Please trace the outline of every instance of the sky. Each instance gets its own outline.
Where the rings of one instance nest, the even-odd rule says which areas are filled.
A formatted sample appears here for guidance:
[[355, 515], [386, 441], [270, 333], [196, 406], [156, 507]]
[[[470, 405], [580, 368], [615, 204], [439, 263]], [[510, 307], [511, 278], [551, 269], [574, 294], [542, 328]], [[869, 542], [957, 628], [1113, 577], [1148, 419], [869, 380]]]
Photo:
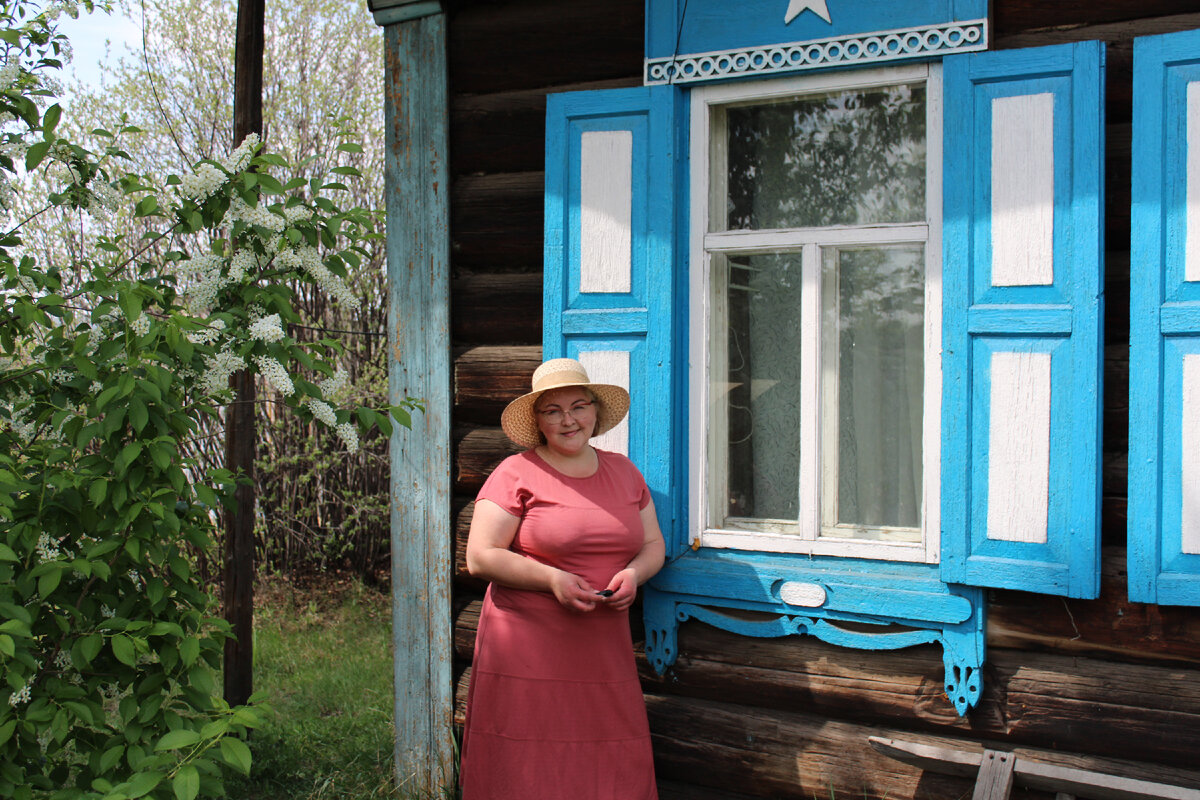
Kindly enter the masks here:
[[[73, 79], [98, 87], [103, 64], [115, 64], [121, 55], [129, 56], [140, 51], [141, 41], [140, 24], [116, 13], [111, 16], [98, 12], [91, 15], [81, 13], [77, 21], [63, 15], [59, 20], [59, 30], [70, 38], [74, 53], [73, 62], [67, 66], [62, 77], [68, 86]], [[106, 50], [106, 42], [111, 43], [111, 49]]]

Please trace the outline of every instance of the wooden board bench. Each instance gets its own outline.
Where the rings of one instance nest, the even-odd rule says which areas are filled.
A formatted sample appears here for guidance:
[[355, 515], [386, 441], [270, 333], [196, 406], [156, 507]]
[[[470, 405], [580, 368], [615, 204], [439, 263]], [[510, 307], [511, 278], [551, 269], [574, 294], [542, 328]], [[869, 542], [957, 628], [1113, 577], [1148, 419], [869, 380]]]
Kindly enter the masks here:
[[1109, 773], [1050, 764], [1025, 755], [990, 749], [976, 751], [949, 748], [873, 736], [868, 739], [874, 749], [892, 758], [930, 771], [957, 776], [977, 776], [972, 800], [1007, 800], [1014, 785], [1057, 793], [1057, 800], [1072, 800], [1077, 797], [1093, 800], [1200, 800], [1200, 789], [1122, 777]]

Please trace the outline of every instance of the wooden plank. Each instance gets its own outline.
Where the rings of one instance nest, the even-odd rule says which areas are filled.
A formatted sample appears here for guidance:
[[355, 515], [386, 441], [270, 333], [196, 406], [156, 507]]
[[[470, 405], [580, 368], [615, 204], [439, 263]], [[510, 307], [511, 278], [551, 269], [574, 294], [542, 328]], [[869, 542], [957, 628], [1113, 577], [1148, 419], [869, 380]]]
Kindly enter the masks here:
[[439, 14], [385, 27], [386, 92], [385, 103], [386, 128], [390, 133], [386, 158], [387, 253], [389, 284], [389, 398], [393, 404], [409, 396], [424, 398], [426, 413], [414, 415], [412, 431], [398, 428], [391, 439], [391, 513], [394, 671], [396, 740], [394, 768], [401, 788], [424, 794], [446, 784], [453, 773], [454, 742], [451, 727], [450, 511], [449, 280], [445, 44], [445, 19]]
[[1009, 753], [990, 750], [985, 750], [981, 758], [981, 763], [973, 793], [973, 800], [1008, 800], [1013, 786], [1015, 758]]
[[1087, 769], [1046, 762], [1045, 758], [1062, 758], [1061, 754], [1024, 751], [1019, 754], [986, 749], [981, 752], [971, 743], [962, 743], [972, 749], [950, 748], [912, 741], [901, 741], [872, 735], [868, 740], [874, 749], [890, 757], [921, 768], [951, 775], [969, 775], [979, 771], [974, 800], [995, 797], [1006, 797], [1013, 782], [1027, 787], [1100, 800], [1150, 800], [1157, 797], [1166, 800], [1200, 800], [1200, 790], [1158, 782], [1134, 779], [1102, 770], [1121, 769], [1121, 765], [1096, 763], [1097, 769]]

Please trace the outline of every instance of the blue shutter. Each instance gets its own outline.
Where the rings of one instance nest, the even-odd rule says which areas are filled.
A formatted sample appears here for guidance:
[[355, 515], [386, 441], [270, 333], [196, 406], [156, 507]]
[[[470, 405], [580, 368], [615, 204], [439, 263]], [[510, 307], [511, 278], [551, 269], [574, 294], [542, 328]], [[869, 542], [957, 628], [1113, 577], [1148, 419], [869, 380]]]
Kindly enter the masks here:
[[1200, 93], [1200, 30], [1135, 39], [1134, 70], [1131, 278], [1128, 533], [1129, 600], [1163, 604], [1200, 605], [1200, 272]]
[[675, 265], [683, 230], [675, 193], [687, 192], [680, 161], [684, 153], [685, 107], [679, 89], [667, 86], [556, 94], [547, 98], [543, 343], [545, 359], [567, 356], [581, 359], [593, 380], [620, 384], [629, 388], [632, 403], [627, 423], [596, 441], [598, 447], [626, 452], [642, 471], [652, 491], [669, 549], [674, 552], [687, 541], [681, 519], [686, 431], [682, 423], [683, 348], [687, 317], [684, 269]]
[[1051, 47], [954, 56], [945, 60], [943, 327], [942, 574], [947, 582], [1083, 597], [1098, 596], [1102, 348], [1103, 122], [1103, 43], [1085, 42]]

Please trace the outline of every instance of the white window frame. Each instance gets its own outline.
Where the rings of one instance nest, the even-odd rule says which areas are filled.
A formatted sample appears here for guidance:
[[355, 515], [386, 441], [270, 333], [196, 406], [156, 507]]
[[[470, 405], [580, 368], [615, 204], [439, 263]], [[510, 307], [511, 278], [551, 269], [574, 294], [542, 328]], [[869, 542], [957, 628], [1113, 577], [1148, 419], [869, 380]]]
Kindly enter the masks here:
[[[689, 357], [689, 471], [690, 539], [692, 546], [931, 563], [940, 561], [941, 338], [942, 295], [941, 274], [942, 98], [941, 63], [932, 63], [697, 87], [691, 91], [690, 128]], [[738, 255], [785, 250], [802, 253], [802, 357], [807, 364], [818, 364], [820, 352], [821, 247], [831, 246], [924, 243], [925, 249], [924, 395], [921, 533], [919, 542], [897, 542], [821, 536], [821, 442], [818, 418], [820, 383], [813, 369], [804, 370], [802, 380], [799, 530], [784, 531], [768, 522], [736, 529], [715, 527], [713, 520], [722, 518], [721, 499], [715, 496], [724, 480], [709, 482], [710, 469], [726, 469], [710, 457], [723, 415], [716, 413], [709, 375], [722, 337], [712, 338], [711, 253]], [[866, 88], [925, 81], [927, 104], [926, 218], [924, 223], [709, 233], [710, 179], [714, 143], [711, 138], [710, 107], [827, 91]]]

